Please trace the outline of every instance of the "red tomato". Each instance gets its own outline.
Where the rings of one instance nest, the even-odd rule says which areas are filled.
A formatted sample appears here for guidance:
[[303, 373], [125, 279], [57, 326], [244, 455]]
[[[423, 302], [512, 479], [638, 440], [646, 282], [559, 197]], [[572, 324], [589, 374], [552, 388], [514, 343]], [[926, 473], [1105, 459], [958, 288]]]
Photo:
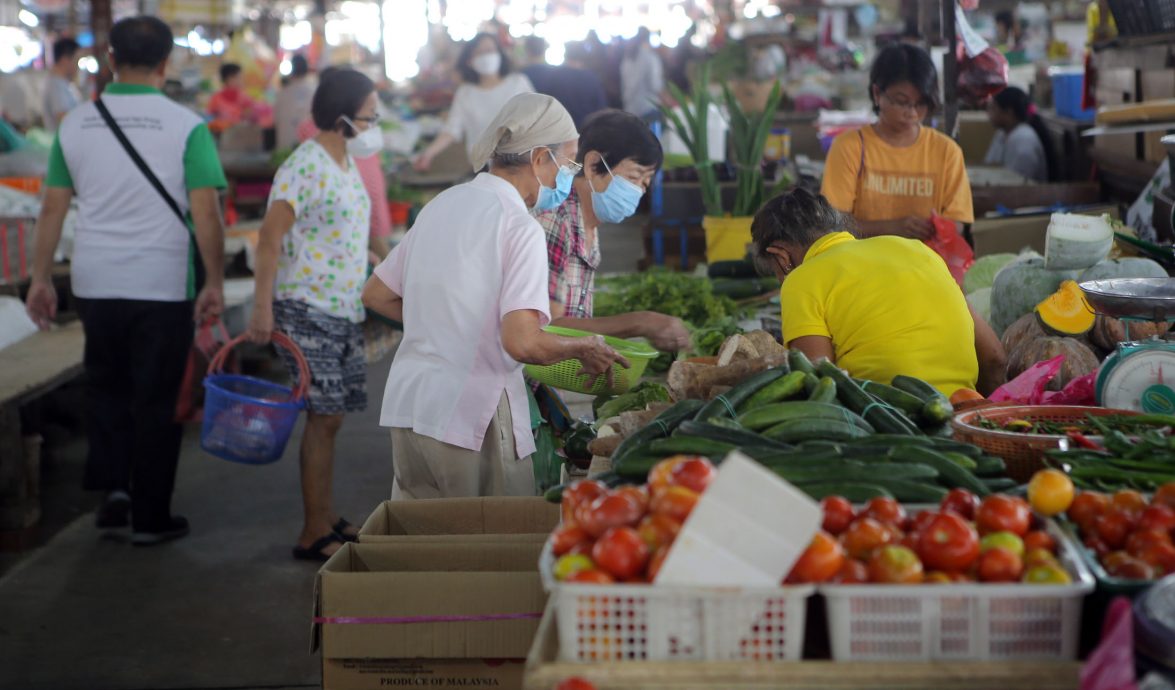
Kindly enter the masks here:
[[905, 509], [893, 498], [877, 497], [870, 500], [865, 506], [861, 513], [861, 517], [867, 517], [896, 528], [901, 528], [906, 516]]
[[980, 546], [978, 534], [968, 521], [958, 514], [947, 512], [943, 512], [934, 517], [922, 532], [918, 542], [918, 553], [926, 567], [933, 570], [948, 571], [963, 571], [970, 567], [979, 555]]
[[1111, 506], [1121, 509], [1137, 517], [1144, 511], [1148, 504], [1145, 497], [1139, 491], [1127, 489], [1123, 489], [1114, 493], [1111, 498]]
[[1113, 551], [1100, 537], [1095, 531], [1084, 536], [1083, 540], [1083, 544], [1092, 551], [1100, 558], [1104, 557]]
[[649, 548], [652, 553], [664, 546], [672, 544], [682, 524], [665, 515], [648, 515], [642, 519], [637, 528], [638, 532]]
[[914, 551], [902, 546], [887, 545], [875, 550], [870, 557], [868, 567], [870, 581], [879, 583], [912, 584], [923, 582], [923, 565]]
[[692, 511], [699, 498], [698, 493], [687, 488], [679, 486], [671, 486], [655, 494], [650, 504], [651, 513], [659, 515], [664, 515], [683, 523]]
[[1139, 554], [1139, 559], [1151, 566], [1158, 572], [1164, 575], [1175, 573], [1175, 546], [1170, 543], [1162, 544], [1152, 545]]
[[1031, 516], [1031, 511], [1027, 502], [1018, 498], [997, 494], [984, 498], [976, 512], [976, 520], [978, 531], [982, 536], [993, 532], [1008, 531], [1022, 537], [1029, 531]]
[[926, 584], [948, 584], [954, 582], [954, 581], [949, 574], [941, 571], [932, 571], [924, 574], [923, 581]]
[[626, 579], [638, 576], [644, 569], [649, 559], [649, 549], [636, 530], [629, 527], [611, 528], [599, 538], [592, 549], [592, 558], [599, 567], [618, 579]]
[[696, 456], [690, 456], [678, 455], [663, 460], [654, 466], [648, 476], [647, 484], [650, 494], [654, 496], [671, 485], [671, 478], [673, 469], [679, 464], [691, 459]]
[[832, 579], [832, 582], [842, 584], [858, 584], [868, 582], [869, 576], [868, 567], [864, 562], [854, 559], [846, 558], [840, 569]]
[[596, 687], [591, 682], [579, 677], [572, 677], [561, 682], [556, 686], [555, 690], [596, 690]]
[[914, 515], [913, 517], [908, 519], [905, 531], [918, 536], [934, 519], [938, 513], [933, 511], [923, 510]]
[[636, 525], [644, 513], [632, 497], [624, 494], [614, 492], [598, 497], [589, 504], [581, 505], [576, 514], [578, 523], [591, 536], [597, 538], [610, 528]]
[[854, 510], [852, 504], [848, 499], [838, 496], [826, 496], [821, 502], [823, 513], [823, 521], [822, 528], [827, 532], [833, 535], [839, 535], [845, 531], [854, 519]]
[[563, 582], [568, 583], [591, 584], [602, 585], [614, 584], [616, 581], [612, 576], [602, 570], [594, 569], [578, 571], [568, 576]]
[[702, 493], [717, 476], [717, 470], [709, 460], [705, 458], [698, 457], [689, 459], [674, 466], [670, 473], [670, 486], [682, 486], [698, 493]]
[[1111, 551], [1101, 558], [1101, 564], [1107, 572], [1117, 568], [1119, 564], [1125, 562], [1131, 558], [1130, 554], [1124, 551]]
[[579, 543], [572, 547], [568, 552], [568, 554], [582, 554], [590, 557], [592, 548], [594, 545], [594, 540], [589, 539]]
[[1117, 508], [1112, 508], [1096, 519], [1095, 526], [1098, 537], [1112, 550], [1117, 550], [1123, 547], [1126, 539], [1133, 527], [1133, 522], [1130, 515]]
[[1125, 550], [1131, 555], [1138, 557], [1151, 546], [1172, 545], [1172, 540], [1166, 531], [1150, 530], [1138, 530], [1130, 534], [1125, 541]]
[[1154, 493], [1152, 499], [1152, 505], [1165, 505], [1175, 509], [1175, 482], [1169, 482], [1160, 486]]
[[1109, 508], [1110, 500], [1106, 495], [1098, 492], [1084, 491], [1076, 496], [1067, 513], [1068, 518], [1080, 527], [1083, 532], [1088, 533], [1094, 530], [1096, 518], [1102, 514]]
[[855, 520], [841, 536], [841, 542], [850, 557], [861, 560], [866, 560], [875, 549], [895, 541], [897, 537], [891, 528], [871, 518], [864, 517]]
[[1057, 548], [1056, 540], [1047, 532], [1042, 530], [1030, 531], [1023, 539], [1024, 547], [1026, 551], [1036, 548], [1043, 549], [1055, 553]]
[[940, 510], [943, 512], [950, 512], [955, 513], [967, 520], [974, 520], [976, 511], [980, 504], [980, 499], [974, 494], [964, 489], [956, 488], [949, 491], [940, 504]]
[[615, 489], [612, 493], [623, 496], [633, 501], [642, 515], [647, 512], [650, 500], [648, 492], [644, 487], [630, 486], [625, 486]]
[[1137, 523], [1137, 530], [1154, 530], [1168, 532], [1175, 530], [1175, 508], [1157, 502], [1144, 509]]
[[659, 572], [669, 552], [669, 547], [665, 546], [653, 552], [647, 570], [647, 578], [650, 583], [654, 583]]
[[1023, 563], [1021, 558], [1010, 550], [1000, 547], [996, 547], [986, 551], [979, 556], [978, 574], [981, 582], [1018, 582], [1023, 572]]
[[574, 525], [565, 525], [556, 529], [551, 536], [553, 554], [557, 557], [567, 554], [578, 544], [590, 542], [590, 537], [581, 527]]
[[1155, 570], [1151, 565], [1125, 553], [1121, 558], [1112, 560], [1105, 568], [1110, 575], [1125, 579], [1152, 580], [1155, 576]]
[[608, 492], [607, 486], [600, 482], [592, 480], [579, 480], [574, 482], [565, 489], [562, 495], [561, 504], [562, 519], [564, 524], [573, 524], [576, 519], [576, 511], [580, 505], [588, 503]]
[[845, 555], [842, 547], [832, 535], [819, 530], [785, 579], [786, 583], [815, 583], [827, 581], [837, 574], [844, 563]]

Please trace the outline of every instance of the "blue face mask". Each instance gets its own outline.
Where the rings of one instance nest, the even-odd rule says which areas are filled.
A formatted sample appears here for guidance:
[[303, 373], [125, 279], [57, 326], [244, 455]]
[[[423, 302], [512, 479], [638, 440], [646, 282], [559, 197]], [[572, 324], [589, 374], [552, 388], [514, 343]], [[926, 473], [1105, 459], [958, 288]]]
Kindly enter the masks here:
[[[567, 198], [570, 192], [575, 172], [566, 166], [560, 166], [556, 176], [555, 188], [546, 187], [539, 179], [539, 191], [537, 200], [533, 210], [539, 212], [553, 209], [559, 207]], [[548, 151], [553, 161], [558, 164], [554, 154]]]
[[644, 192], [642, 188], [627, 179], [615, 176], [606, 162], [601, 155], [601, 160], [612, 179], [603, 192], [598, 192], [592, 189], [592, 209], [596, 217], [601, 221], [608, 223], [619, 223], [626, 219], [634, 214]]

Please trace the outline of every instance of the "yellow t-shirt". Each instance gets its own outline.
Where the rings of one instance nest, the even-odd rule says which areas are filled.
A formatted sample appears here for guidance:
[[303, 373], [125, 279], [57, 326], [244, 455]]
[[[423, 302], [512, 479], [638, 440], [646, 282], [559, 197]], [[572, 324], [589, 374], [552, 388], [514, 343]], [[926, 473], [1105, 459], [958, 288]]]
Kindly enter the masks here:
[[[844, 132], [835, 139], [827, 157], [821, 192], [836, 209], [850, 213], [859, 220], [884, 221], [913, 216], [929, 218], [933, 212], [953, 221], [969, 223], [974, 220], [971, 190], [961, 149], [953, 140], [932, 128], [922, 127], [916, 143], [908, 147], [896, 148], [883, 141], [869, 125], [859, 130]], [[864, 144], [864, 155], [862, 159], [862, 140]]]
[[858, 378], [888, 383], [899, 373], [923, 379], [948, 396], [961, 388], [974, 389], [978, 378], [978, 363], [974, 341], [974, 324], [964, 296], [941, 258], [923, 243], [890, 235], [858, 240], [847, 232], [830, 233], [811, 246], [802, 263], [787, 276], [781, 288], [782, 330], [785, 344], [803, 336], [822, 336], [831, 338], [837, 364]]

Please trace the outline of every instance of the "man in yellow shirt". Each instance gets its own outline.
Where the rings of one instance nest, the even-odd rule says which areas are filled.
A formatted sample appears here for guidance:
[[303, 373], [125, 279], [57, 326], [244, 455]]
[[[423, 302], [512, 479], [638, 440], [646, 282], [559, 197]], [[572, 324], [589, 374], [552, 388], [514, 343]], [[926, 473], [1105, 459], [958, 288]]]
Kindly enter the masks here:
[[781, 290], [782, 331], [786, 346], [801, 350], [812, 359], [827, 358], [855, 377], [888, 383], [898, 374], [920, 377], [948, 396], [963, 388], [988, 394], [1005, 381], [1006, 360], [999, 339], [985, 322], [974, 315], [942, 259], [922, 242], [893, 236], [856, 239], [852, 220], [836, 210], [822, 197], [799, 188], [769, 201], [753, 220], [752, 235], [758, 255], [768, 261], [783, 284]]

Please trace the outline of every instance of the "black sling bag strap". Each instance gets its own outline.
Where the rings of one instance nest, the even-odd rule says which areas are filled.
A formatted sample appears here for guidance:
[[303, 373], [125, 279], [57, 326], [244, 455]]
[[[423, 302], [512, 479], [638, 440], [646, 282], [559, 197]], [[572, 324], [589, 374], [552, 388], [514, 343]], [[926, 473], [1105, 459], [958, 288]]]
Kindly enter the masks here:
[[205, 270], [199, 254], [194, 233], [178, 204], [142, 158], [114, 119], [101, 98], [96, 98], [95, 103], [96, 108], [111, 131], [118, 140], [134, 163], [167, 204], [190, 234], [189, 267], [194, 273], [194, 290], [190, 292], [189, 297], [193, 297], [203, 286], [205, 279]]

